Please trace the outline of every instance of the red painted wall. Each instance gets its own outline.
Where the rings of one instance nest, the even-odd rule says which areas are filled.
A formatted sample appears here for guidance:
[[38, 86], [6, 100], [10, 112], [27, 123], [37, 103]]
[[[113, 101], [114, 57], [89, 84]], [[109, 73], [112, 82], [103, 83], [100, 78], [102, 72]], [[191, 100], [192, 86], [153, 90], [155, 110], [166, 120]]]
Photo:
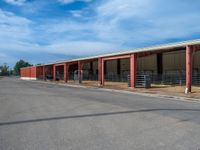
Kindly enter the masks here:
[[30, 67], [30, 74], [31, 78], [36, 78], [37, 77], [36, 74], [36, 67], [34, 66], [35, 67]]
[[21, 68], [20, 71], [20, 76], [23, 77], [36, 78], [36, 71], [37, 73], [36, 68], [38, 67], [32, 66], [31, 67]]
[[28, 67], [26, 68], [22, 68], [20, 69], [20, 73], [21, 77], [30, 77], [30, 68]]

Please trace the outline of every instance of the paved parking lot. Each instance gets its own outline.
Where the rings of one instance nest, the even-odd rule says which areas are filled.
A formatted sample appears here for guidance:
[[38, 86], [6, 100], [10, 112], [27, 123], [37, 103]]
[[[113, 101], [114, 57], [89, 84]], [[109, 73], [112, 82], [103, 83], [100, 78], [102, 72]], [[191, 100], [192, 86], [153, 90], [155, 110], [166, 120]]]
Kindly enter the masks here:
[[34, 82], [24, 81], [14, 78], [3, 78], [0, 82], [0, 150], [138, 150], [153, 150], [157, 149], [168, 150], [198, 150], [200, 147], [200, 103], [178, 101], [169, 99], [165, 99], [141, 96], [132, 94], [125, 94], [113, 92], [108, 92], [96, 89], [90, 89], [76, 88], [50, 84]]

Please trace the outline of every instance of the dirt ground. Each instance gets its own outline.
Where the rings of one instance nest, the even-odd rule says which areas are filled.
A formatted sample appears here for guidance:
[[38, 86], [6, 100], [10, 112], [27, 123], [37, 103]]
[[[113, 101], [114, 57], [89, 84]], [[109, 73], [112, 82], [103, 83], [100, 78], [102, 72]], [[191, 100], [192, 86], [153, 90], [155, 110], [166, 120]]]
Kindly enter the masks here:
[[[187, 95], [184, 93], [185, 89], [185, 86], [181, 86], [175, 85], [177, 86], [165, 85], [151, 85], [151, 88], [146, 89], [144, 88], [133, 88], [135, 89], [130, 88], [126, 82], [105, 82], [104, 88], [112, 89], [123, 90], [139, 92], [144, 93], [155, 94], [159, 94], [173, 96], [182, 96], [190, 98], [195, 98], [200, 99], [200, 87], [194, 86], [192, 88], [192, 93], [191, 93]], [[97, 81], [82, 81], [81, 85], [92, 87], [99, 87], [99, 82]], [[67, 84], [80, 84], [77, 82], [73, 82], [75, 81], [71, 80], [67, 82], [69, 83]], [[65, 83], [61, 81], [59, 81], [62, 83]]]
[[166, 86], [153, 85], [152, 88], [146, 89], [137, 89], [137, 88], [134, 90], [141, 92], [156, 94], [170, 95], [175, 96], [182, 96], [190, 98], [196, 98], [200, 99], [200, 87], [193, 86], [192, 89], [192, 93], [186, 95], [185, 92], [185, 86], [178, 86], [164, 85]]

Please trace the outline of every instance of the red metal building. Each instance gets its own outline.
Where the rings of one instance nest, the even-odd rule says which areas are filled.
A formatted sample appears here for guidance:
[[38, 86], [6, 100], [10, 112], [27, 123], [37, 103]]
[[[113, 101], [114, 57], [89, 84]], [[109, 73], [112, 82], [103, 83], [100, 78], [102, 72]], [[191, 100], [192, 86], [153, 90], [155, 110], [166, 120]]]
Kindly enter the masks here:
[[[137, 63], [139, 59], [149, 56], [156, 55], [156, 70], [157, 74], [163, 74], [163, 60], [164, 54], [168, 53], [175, 52], [179, 53], [181, 50], [184, 54], [183, 62], [185, 62], [184, 66], [186, 88], [184, 93], [190, 93], [192, 85], [192, 77], [194, 68], [193, 67], [194, 60], [193, 59], [196, 54], [200, 49], [200, 40], [192, 40], [194, 41], [189, 41], [171, 44], [162, 45], [132, 50], [128, 51], [109, 54], [83, 58], [64, 61], [54, 63], [50, 64], [46, 64], [38, 66], [34, 66], [23, 68], [21, 70], [21, 79], [34, 79], [32, 80], [40, 79], [51, 79], [55, 81], [58, 79], [61, 79], [66, 82], [73, 76], [76, 70], [77, 77], [81, 82], [81, 75], [85, 64], [88, 64], [88, 71], [91, 74], [96, 73], [98, 77], [97, 78], [99, 85], [103, 86], [105, 81], [105, 76], [106, 66], [106, 62], [114, 60], [120, 60], [126, 59], [128, 63], [129, 68], [128, 72], [130, 76], [130, 87], [136, 87], [136, 79], [138, 67]], [[195, 63], [198, 62], [200, 58], [196, 58]], [[96, 64], [96, 70], [93, 68]], [[120, 68], [118, 64], [118, 72]], [[198, 67], [197, 70], [200, 70]]]

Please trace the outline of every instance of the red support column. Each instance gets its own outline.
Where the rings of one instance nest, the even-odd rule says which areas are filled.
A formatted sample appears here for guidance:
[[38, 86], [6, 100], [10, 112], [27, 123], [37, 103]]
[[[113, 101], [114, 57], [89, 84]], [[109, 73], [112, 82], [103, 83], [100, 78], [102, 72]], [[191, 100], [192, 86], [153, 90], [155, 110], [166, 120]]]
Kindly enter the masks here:
[[68, 80], [68, 64], [66, 62], [64, 65], [64, 82], [67, 82]]
[[99, 86], [103, 85], [102, 84], [102, 58], [98, 58], [98, 78]]
[[193, 50], [194, 52], [193, 46], [186, 46], [186, 87], [185, 92], [186, 94], [191, 93], [192, 81], [192, 68], [193, 64], [192, 66], [193, 58]]
[[46, 80], [46, 77], [45, 72], [46, 74], [45, 70], [45, 66], [43, 66], [43, 80]]
[[56, 65], [53, 65], [53, 80], [56, 81]]
[[78, 79], [80, 84], [81, 82], [82, 78], [81, 80], [82, 72], [81, 74], [82, 70], [83, 64], [81, 61], [78, 61]]
[[104, 77], [105, 79], [104, 74], [104, 59], [101, 59], [101, 81], [102, 79], [101, 83], [103, 87], [104, 85], [104, 79], [105, 81]]
[[130, 61], [130, 86], [134, 88], [135, 86], [136, 88], [136, 81], [137, 67], [137, 54], [135, 53], [133, 54], [131, 54]]

